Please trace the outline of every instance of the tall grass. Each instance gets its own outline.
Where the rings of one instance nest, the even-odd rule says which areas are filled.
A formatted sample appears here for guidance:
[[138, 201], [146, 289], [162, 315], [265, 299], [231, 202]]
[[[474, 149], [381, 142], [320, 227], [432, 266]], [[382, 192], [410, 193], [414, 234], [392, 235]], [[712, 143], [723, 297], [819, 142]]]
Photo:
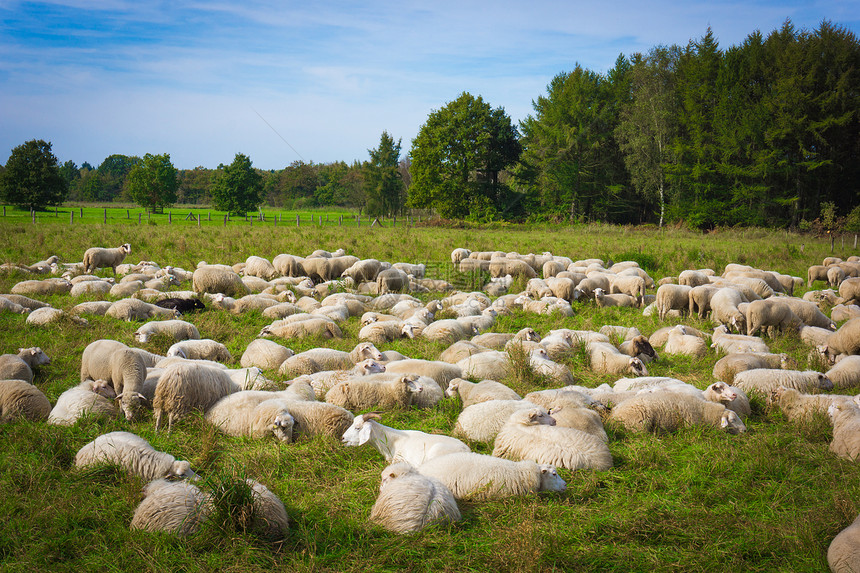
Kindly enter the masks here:
[[[800, 427], [757, 401], [745, 435], [730, 436], [711, 428], [686, 429], [673, 434], [640, 435], [607, 423], [615, 468], [605, 472], [560, 470], [570, 487], [564, 494], [533, 496], [495, 502], [461, 504], [463, 521], [405, 536], [392, 535], [367, 523], [385, 461], [373, 448], [347, 448], [327, 437], [301, 438], [290, 444], [223, 436], [197, 415], [178, 424], [171, 433], [155, 433], [151, 419], [138, 423], [85, 419], [66, 429], [28, 421], [0, 425], [0, 565], [3, 571], [189, 570], [196, 571], [540, 571], [823, 571], [828, 542], [860, 512], [860, 468], [829, 453], [830, 427], [825, 419]], [[130, 261], [151, 260], [192, 269], [200, 260], [232, 264], [254, 254], [270, 258], [281, 252], [305, 255], [318, 248], [343, 248], [353, 255], [393, 261], [433, 262], [437, 273], [454, 272], [445, 262], [454, 247], [563, 254], [575, 258], [637, 259], [656, 279], [689, 268], [715, 268], [733, 260], [805, 277], [805, 269], [829, 254], [829, 243], [797, 235], [762, 230], [724, 231], [703, 235], [674, 229], [646, 230], [596, 225], [568, 228], [545, 226], [450, 229], [414, 227], [213, 225], [169, 224], [70, 223], [0, 220], [0, 260], [28, 264], [56, 253], [63, 261], [79, 261], [86, 247], [132, 243]], [[129, 530], [128, 525], [144, 484], [111, 466], [85, 472], [73, 469], [74, 452], [99, 434], [115, 430], [135, 431], [160, 449], [191, 462], [211, 490], [222, 492], [221, 520], [188, 539]], [[52, 401], [78, 381], [81, 352], [90, 341], [110, 337], [132, 345], [137, 324], [90, 316], [86, 328], [68, 322], [46, 328], [29, 327], [19, 315], [0, 314], [0, 352], [13, 352], [21, 346], [41, 346], [54, 360], [36, 374], [36, 383]], [[624, 324], [649, 334], [664, 324], [630, 309], [602, 309], [576, 302], [574, 318], [520, 314], [501, 317], [492, 331], [512, 332], [529, 325], [541, 333], [560, 327], [597, 329], [604, 324]], [[285, 501], [293, 526], [284, 543], [274, 543], [247, 530], [247, 492], [235, 484], [249, 476], [265, 484]], [[236, 359], [267, 322], [258, 312], [237, 316], [211, 308], [191, 317], [203, 336], [223, 341]], [[450, 399], [427, 411], [403, 410], [385, 413], [383, 422], [396, 427], [450, 433], [461, 405]], [[713, 381], [711, 370], [719, 356], [710, 352], [703, 360], [668, 358], [648, 366], [652, 374], [676, 376], [702, 387]], [[346, 350], [355, 345], [358, 329], [356, 317], [344, 324], [344, 340], [285, 340], [296, 352], [321, 344]], [[593, 373], [581, 352], [565, 357], [578, 383], [593, 387], [616, 377]], [[522, 355], [507, 382], [522, 394], [549, 384], [528, 370]], [[414, 339], [381, 346], [421, 358], [437, 358], [443, 346]], [[773, 350], [789, 352], [803, 369], [809, 365], [806, 349], [796, 335], [769, 340]], [[16, 272], [0, 276], [0, 293], [27, 276]], [[54, 296], [46, 300], [65, 310], [84, 299]], [[163, 353], [169, 342], [161, 339], [144, 346]], [[489, 454], [493, 444], [471, 443], [473, 450]], [[712, 328], [710, 320], [691, 319], [695, 327]]]

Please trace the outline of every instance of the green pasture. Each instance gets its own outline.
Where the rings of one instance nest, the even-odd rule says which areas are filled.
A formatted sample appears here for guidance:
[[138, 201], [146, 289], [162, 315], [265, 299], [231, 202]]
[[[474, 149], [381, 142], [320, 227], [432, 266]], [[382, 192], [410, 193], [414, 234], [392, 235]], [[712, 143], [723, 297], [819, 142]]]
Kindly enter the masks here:
[[[535, 495], [489, 503], [461, 502], [462, 521], [401, 537], [367, 523], [385, 461], [372, 447], [346, 448], [332, 439], [300, 437], [291, 445], [222, 435], [197, 415], [180, 423], [171, 433], [155, 433], [151, 419], [139, 423], [85, 419], [70, 428], [23, 422], [0, 425], [0, 571], [211, 571], [262, 572], [472, 571], [825, 572], [826, 550], [833, 537], [860, 513], [860, 467], [828, 452], [831, 430], [825, 418], [799, 427], [755, 398], [747, 434], [731, 436], [713, 428], [696, 428], [663, 435], [640, 435], [607, 423], [615, 467], [606, 472], [560, 470], [569, 487], [564, 494]], [[304, 256], [319, 248], [383, 260], [430, 263], [429, 277], [463, 280], [449, 262], [452, 248], [555, 253], [573, 258], [636, 259], [656, 280], [688, 268], [721, 268], [732, 261], [805, 277], [807, 268], [830, 255], [830, 240], [766, 229], [722, 229], [705, 235], [680, 229], [548, 225], [447, 228], [417, 224], [406, 226], [301, 225], [287, 224], [235, 221], [180, 222], [180, 210], [138, 226], [133, 210], [123, 223], [124, 209], [109, 209], [108, 224], [99, 220], [100, 207], [86, 207], [83, 223], [66, 208], [56, 214], [40, 212], [34, 225], [26, 212], [0, 220], [0, 262], [31, 264], [55, 254], [64, 262], [80, 261], [86, 247], [132, 244], [127, 262], [151, 260], [192, 270], [199, 261], [234, 264], [253, 254], [271, 259], [280, 252]], [[293, 522], [289, 536], [279, 544], [260, 538], [227, 517], [186, 539], [128, 529], [144, 483], [112, 467], [77, 472], [72, 465], [77, 449], [100, 434], [115, 430], [134, 431], [159, 448], [189, 461], [207, 484], [253, 476], [281, 497]], [[21, 315], [0, 314], [0, 352], [15, 352], [18, 347], [41, 346], [54, 361], [36, 373], [35, 383], [53, 403], [64, 390], [78, 383], [82, 349], [95, 339], [112, 338], [137, 347], [131, 335], [140, 324], [89, 315], [87, 327], [69, 321], [42, 328], [28, 326]], [[516, 313], [500, 318], [492, 331], [511, 332], [530, 325], [541, 334], [558, 327], [598, 329], [603, 323], [636, 326], [647, 335], [664, 325], [634, 309], [602, 309], [577, 301], [573, 318]], [[256, 312], [238, 315], [210, 308], [188, 318], [204, 336], [224, 342], [237, 363], [246, 346], [269, 321]], [[447, 400], [430, 409], [384, 412], [383, 422], [394, 427], [451, 433], [461, 407], [458, 400]], [[714, 381], [711, 371], [719, 355], [712, 350], [703, 360], [666, 356], [648, 366], [651, 374], [677, 377], [702, 388]], [[320, 345], [349, 350], [357, 343], [358, 317], [345, 322], [343, 340], [280, 340], [297, 352]], [[788, 352], [801, 368], [820, 368], [796, 334], [767, 340], [773, 351]], [[593, 387], [618, 377], [592, 373], [582, 352], [564, 358], [579, 384]], [[414, 357], [436, 359], [444, 346], [415, 339], [380, 345]], [[520, 394], [552, 384], [519, 364], [506, 382]], [[16, 271], [0, 275], [0, 293], [29, 276]], [[56, 295], [45, 300], [65, 310], [87, 299]], [[853, 236], [835, 242], [835, 256], [854, 255]], [[143, 347], [163, 354], [171, 341], [157, 338]], [[712, 329], [712, 320], [684, 319], [698, 328]], [[493, 444], [471, 443], [476, 452], [491, 453]], [[276, 371], [266, 373], [274, 380], [286, 382]]]

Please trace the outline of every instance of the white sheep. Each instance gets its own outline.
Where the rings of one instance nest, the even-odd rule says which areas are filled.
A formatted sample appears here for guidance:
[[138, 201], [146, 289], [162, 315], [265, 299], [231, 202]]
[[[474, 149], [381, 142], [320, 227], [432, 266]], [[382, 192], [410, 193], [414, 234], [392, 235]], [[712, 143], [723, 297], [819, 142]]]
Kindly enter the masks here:
[[492, 350], [483, 352], [466, 357], [454, 365], [461, 370], [463, 376], [472, 378], [498, 380], [506, 378], [510, 375], [512, 367], [510, 357], [507, 352]]
[[796, 365], [792, 359], [785, 353], [778, 354], [766, 353], [745, 352], [741, 353], [730, 353], [717, 361], [713, 368], [713, 377], [732, 384], [737, 373], [747, 370], [758, 368], [783, 369], [788, 369]]
[[708, 349], [707, 343], [702, 338], [693, 335], [687, 334], [684, 325], [677, 325], [670, 333], [664, 348], [664, 352], [671, 355], [687, 355], [702, 359], [707, 353]]
[[245, 263], [244, 272], [245, 276], [255, 276], [269, 281], [277, 275], [277, 271], [271, 262], [268, 260], [259, 256], [251, 255], [246, 259]]
[[121, 320], [130, 321], [141, 321], [153, 318], [175, 319], [179, 314], [173, 309], [162, 308], [135, 298], [127, 298], [114, 302], [109, 308], [104, 315]]
[[720, 403], [710, 402], [684, 393], [644, 393], [623, 401], [614, 406], [610, 414], [610, 419], [617, 421], [629, 430], [643, 432], [674, 431], [682, 427], [703, 424], [719, 427], [732, 434], [745, 432], [746, 428], [738, 415]]
[[608, 294], [600, 287], [594, 289], [593, 293], [597, 307], [635, 307], [637, 302], [636, 298], [627, 294], [622, 293], [614, 294]]
[[88, 321], [79, 317], [70, 315], [61, 309], [49, 307], [44, 307], [30, 312], [25, 321], [27, 325], [38, 326], [43, 326], [60, 322], [66, 320], [73, 323], [83, 325], [87, 325]]
[[825, 349], [826, 355], [832, 359], [841, 354], [850, 355], [860, 354], [860, 317], [853, 318], [844, 323], [828, 340]]
[[28, 348], [19, 348], [17, 354], [6, 354], [0, 355], [0, 379], [17, 379], [32, 383], [33, 379], [33, 369], [43, 365], [50, 364], [50, 358], [42, 351], [40, 347], [30, 347]]
[[174, 478], [197, 479], [197, 475], [191, 469], [189, 462], [177, 460], [174, 456], [154, 449], [148, 441], [133, 433], [122, 431], [117, 431], [101, 435], [85, 445], [75, 454], [75, 467], [83, 468], [102, 463], [118, 465], [131, 474], [148, 481], [160, 478]]
[[197, 293], [208, 293], [212, 294], [219, 293], [233, 297], [239, 297], [249, 294], [249, 289], [243, 282], [241, 277], [229, 267], [225, 265], [206, 265], [197, 268], [194, 272], [192, 278], [192, 288]]
[[587, 349], [589, 353], [591, 368], [596, 371], [608, 374], [632, 374], [635, 376], [648, 376], [648, 371], [644, 364], [639, 358], [633, 357], [623, 354], [614, 346], [607, 342], [591, 342], [587, 344]]
[[747, 325], [747, 336], [754, 336], [760, 328], [772, 336], [778, 331], [785, 331], [789, 329], [797, 330], [803, 325], [803, 321], [795, 314], [787, 304], [776, 298], [769, 298], [762, 300], [752, 301], [746, 309]]
[[173, 423], [180, 420], [194, 410], [206, 411], [225, 395], [238, 391], [238, 387], [224, 370], [190, 362], [178, 362], [165, 368], [156, 385], [153, 403], [155, 414], [155, 426], [156, 432], [161, 426], [163, 417], [167, 413], [168, 431], [172, 429]]
[[404, 462], [416, 467], [431, 459], [451, 453], [470, 452], [469, 447], [457, 438], [440, 434], [431, 434], [415, 430], [402, 430], [383, 425], [378, 420], [380, 415], [373, 413], [355, 416], [351, 426], [343, 433], [342, 440], [343, 445], [356, 447], [369, 443], [380, 452], [388, 463]]
[[805, 371], [774, 369], [753, 369], [736, 374], [733, 385], [748, 393], [758, 393], [767, 398], [780, 386], [808, 393], [815, 390], [829, 390], [833, 388], [833, 384], [824, 374], [814, 371]]
[[746, 316], [739, 310], [738, 305], [745, 302], [749, 302], [747, 298], [738, 290], [733, 288], [721, 288], [713, 294], [710, 301], [711, 309], [711, 315], [714, 320], [737, 332], [744, 332], [746, 329]]
[[835, 388], [844, 389], [860, 387], [860, 356], [856, 355], [852, 355], [842, 359], [834, 366], [824, 374], [833, 384]]
[[831, 319], [835, 322], [841, 322], [860, 317], [860, 306], [853, 304], [850, 305], [838, 304], [831, 309]]
[[528, 459], [540, 463], [549, 464], [571, 470], [584, 469], [606, 470], [612, 467], [613, 461], [606, 442], [595, 436], [576, 429], [556, 426], [555, 421], [543, 408], [539, 407], [514, 412], [502, 427], [495, 439], [493, 452], [494, 456], [518, 460]]
[[120, 265], [127, 255], [131, 253], [131, 247], [129, 243], [127, 243], [115, 248], [109, 248], [93, 247], [86, 250], [83, 256], [83, 269], [85, 273], [90, 273], [101, 267], [111, 267], [113, 272], [116, 273], [117, 266]]
[[460, 340], [451, 345], [440, 353], [440, 360], [451, 364], [455, 364], [464, 359], [476, 354], [492, 350], [491, 348], [480, 345], [470, 341]]
[[692, 287], [686, 285], [664, 284], [657, 288], [655, 303], [660, 320], [665, 320], [671, 310], [676, 310], [683, 313], [689, 311], [689, 295]]
[[456, 378], [462, 378], [464, 374], [461, 368], [455, 364], [451, 364], [441, 361], [435, 361], [416, 359], [407, 359], [403, 360], [391, 361], [386, 362], [386, 372], [397, 374], [411, 374], [433, 378], [443, 391], [447, 388], [450, 381]]
[[293, 382], [300, 381], [305, 381], [309, 383], [313, 389], [317, 399], [324, 400], [326, 392], [339, 383], [356, 377], [385, 372], [385, 364], [371, 359], [367, 359], [360, 362], [350, 369], [332, 370], [326, 370], [314, 372], [310, 374], [304, 374], [294, 378]]
[[480, 332], [472, 325], [465, 324], [455, 319], [442, 319], [432, 323], [422, 330], [421, 336], [432, 341], [443, 342], [450, 345], [457, 341], [469, 338]]
[[477, 383], [473, 383], [467, 380], [458, 378], [449, 382], [445, 395], [451, 397], [458, 395], [464, 408], [474, 404], [491, 400], [519, 400], [522, 398], [518, 394], [507, 386], [496, 381], [487, 379]]
[[111, 383], [117, 395], [122, 397], [121, 407], [125, 416], [129, 420], [139, 420], [144, 409], [141, 395], [146, 377], [147, 363], [142, 353], [128, 347], [120, 342], [112, 340], [98, 340], [91, 343], [84, 349], [81, 360], [80, 380], [105, 380]]
[[72, 285], [68, 280], [61, 278], [50, 278], [42, 280], [27, 280], [16, 283], [11, 289], [11, 294], [24, 295], [41, 295], [64, 294], [70, 292]]
[[73, 285], [69, 292], [69, 296], [76, 298], [86, 295], [95, 296], [100, 296], [105, 295], [111, 292], [113, 285], [109, 282], [105, 280], [92, 280], [78, 283]]
[[210, 360], [225, 363], [233, 361], [232, 355], [224, 344], [211, 339], [188, 339], [177, 342], [170, 346], [166, 354], [167, 357], [178, 356], [184, 358], [195, 360]]
[[387, 409], [410, 406], [418, 399], [415, 395], [422, 391], [421, 385], [417, 382], [418, 376], [410, 374], [393, 377], [383, 374], [377, 374], [356, 378], [338, 383], [327, 392], [325, 398], [326, 402], [336, 405], [348, 410], [353, 411], [377, 407]]
[[757, 337], [738, 334], [729, 334], [725, 325], [720, 325], [715, 329], [711, 338], [712, 342], [711, 346], [720, 350], [728, 354], [735, 353], [753, 352], [758, 353], [770, 353], [770, 349], [762, 339]]
[[130, 524], [130, 528], [155, 532], [160, 531], [185, 536], [196, 533], [213, 512], [213, 507], [211, 494], [205, 493], [195, 485], [187, 481], [169, 481], [165, 479], [155, 479], [146, 485], [143, 492], [145, 497], [135, 510]]
[[416, 334], [416, 325], [398, 320], [388, 320], [373, 322], [361, 328], [358, 334], [358, 339], [360, 340], [372, 342], [376, 344], [382, 344], [405, 337], [410, 338], [414, 338]]
[[292, 438], [294, 419], [290, 413], [288, 404], [284, 400], [272, 399], [257, 401], [256, 396], [252, 400], [242, 399], [247, 397], [246, 392], [237, 392], [221, 399], [208, 410], [205, 416], [208, 421], [224, 433], [234, 436], [248, 436], [259, 439], [274, 435], [277, 440], [288, 443]]
[[264, 370], [276, 370], [288, 358], [296, 354], [292, 350], [286, 347], [268, 339], [258, 338], [249, 343], [245, 351], [240, 359], [240, 365], [244, 367], [258, 367]]
[[456, 499], [468, 499], [474, 501], [488, 501], [540, 492], [565, 492], [566, 483], [558, 474], [554, 466], [547, 464], [538, 464], [530, 460], [514, 461], [472, 452], [463, 452], [450, 454], [432, 459], [420, 465], [417, 470], [420, 474], [438, 479], [449, 488]]
[[115, 402], [116, 396], [114, 389], [104, 380], [86, 380], [62, 393], [50, 413], [47, 420], [48, 424], [63, 425], [72, 425], [79, 418], [85, 415], [113, 418], [118, 414], [119, 410]]
[[370, 520], [395, 533], [408, 533], [415, 532], [435, 523], [445, 523], [459, 520], [461, 516], [453, 495], [447, 487], [437, 480], [417, 473], [415, 469], [406, 464], [398, 463], [383, 469], [379, 496], [371, 509]]
[[133, 335], [136, 341], [143, 344], [148, 342], [153, 336], [160, 335], [168, 336], [177, 341], [192, 339], [200, 339], [200, 334], [195, 325], [186, 321], [177, 319], [157, 321], [147, 322], [137, 329]]
[[511, 414], [518, 410], [536, 408], [537, 404], [524, 400], [491, 400], [485, 402], [477, 403], [464, 408], [459, 415], [452, 433], [471, 441], [489, 443], [493, 441], [501, 428], [509, 418]]
[[574, 383], [574, 379], [572, 373], [568, 367], [550, 359], [545, 348], [539, 347], [530, 351], [528, 356], [529, 366], [536, 374], [547, 377], [555, 384], [566, 386]]
[[829, 447], [830, 451], [842, 458], [853, 461], [860, 458], [860, 410], [855, 400], [846, 402], [835, 402], [828, 407], [828, 411], [833, 427], [833, 439]]
[[[279, 370], [281, 374], [309, 374], [315, 372], [330, 370], [340, 370], [349, 369], [361, 361], [368, 359], [379, 361], [383, 359], [382, 354], [373, 343], [367, 341], [360, 342], [349, 352], [328, 348], [314, 348], [290, 357], [282, 363]], [[311, 372], [306, 371], [308, 365], [315, 367]]]
[[326, 317], [309, 315], [298, 321], [291, 321], [287, 320], [300, 315], [293, 315], [285, 319], [279, 320], [263, 328], [258, 337], [266, 337], [271, 336], [288, 339], [291, 338], [315, 337], [326, 338], [343, 338], [343, 333], [339, 326], [332, 320]]
[[797, 423], [810, 423], [815, 415], [829, 416], [828, 409], [834, 403], [850, 402], [853, 397], [828, 394], [806, 394], [791, 388], [780, 386], [771, 393], [770, 402], [779, 408], [788, 420]]
[[486, 333], [477, 335], [472, 338], [471, 342], [477, 345], [495, 350], [499, 350], [503, 348], [512, 340], [540, 342], [541, 338], [534, 329], [530, 327], [526, 327], [515, 333]]
[[0, 380], [0, 423], [4, 423], [19, 419], [26, 419], [34, 421], [46, 421], [51, 411], [51, 405], [44, 393], [35, 386], [22, 380]]
[[829, 568], [832, 573], [856, 573], [860, 559], [860, 515], [849, 526], [839, 532], [829, 545], [827, 553], [827, 560]]

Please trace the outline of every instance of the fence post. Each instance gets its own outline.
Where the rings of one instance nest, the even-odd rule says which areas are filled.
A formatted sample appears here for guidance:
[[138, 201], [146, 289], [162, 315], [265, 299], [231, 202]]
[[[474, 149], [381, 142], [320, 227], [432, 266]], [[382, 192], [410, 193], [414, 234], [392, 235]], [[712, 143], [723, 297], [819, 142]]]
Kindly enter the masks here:
[[138, 220], [138, 224], [142, 223], [141, 222], [142, 217], [142, 213], [139, 213]]
[[74, 220], [74, 211], [70, 210], [70, 224], [73, 224]]
[[297, 227], [300, 227], [300, 217], [298, 213], [296, 216], [296, 223]]
[[253, 227], [253, 220], [254, 220], [253, 216], [251, 217], [250, 218], [250, 226]]
[[107, 219], [107, 210], [105, 207], [104, 212], [104, 219], [103, 221], [106, 225]]
[[228, 217], [229, 216], [225, 214], [224, 219], [224, 221], [223, 224], [225, 228], [227, 225]]
[[5, 218], [6, 214], [6, 207], [4, 204], [3, 211], [3, 215]]
[[168, 223], [171, 224], [172, 224], [172, 212], [168, 212]]
[[[80, 211], [80, 218], [83, 218], [83, 209], [81, 206]], [[5, 214], [5, 207], [4, 209], [4, 216]]]
[[36, 217], [35, 210], [32, 210], [31, 208], [32, 221], [34, 225], [36, 222]]
[[127, 219], [130, 219], [130, 212], [131, 211], [127, 210]]
[[339, 226], [342, 226], [343, 222], [343, 215], [340, 215], [339, 220]]
[[211, 221], [211, 212], [208, 212], [208, 221], [212, 222]]

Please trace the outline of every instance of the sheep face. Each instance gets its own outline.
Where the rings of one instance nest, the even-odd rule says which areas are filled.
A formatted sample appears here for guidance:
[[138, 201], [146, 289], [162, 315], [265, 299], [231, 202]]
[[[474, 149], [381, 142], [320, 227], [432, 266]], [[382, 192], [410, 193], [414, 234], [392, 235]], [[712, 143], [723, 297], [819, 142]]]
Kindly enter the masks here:
[[737, 393], [731, 390], [725, 383], [721, 382], [717, 382], [713, 384], [712, 383], [711, 388], [715, 394], [718, 398], [720, 402], [731, 402], [737, 398]]
[[643, 362], [638, 358], [634, 357], [629, 360], [629, 365], [631, 373], [635, 376], [648, 376], [648, 372]]
[[453, 397], [457, 394], [459, 385], [461, 379], [457, 378], [449, 381], [448, 386], [445, 391], [445, 397]]
[[818, 378], [818, 388], [825, 390], [832, 390], [834, 386], [832, 382], [826, 375], [819, 373]]
[[342, 437], [342, 443], [347, 446], [360, 446], [366, 443], [370, 440], [372, 432], [372, 426], [369, 420], [365, 420], [363, 415], [355, 416], [353, 423], [344, 433]]
[[194, 481], [196, 481], [200, 479], [198, 475], [192, 470], [189, 462], [185, 461], [175, 461], [172, 465], [170, 471], [169, 469], [165, 477], [168, 479], [188, 479]]
[[291, 441], [293, 429], [295, 421], [292, 415], [285, 411], [282, 411], [276, 415], [270, 427], [270, 429], [276, 438], [281, 441], [286, 442]]
[[18, 351], [19, 356], [32, 367], [36, 367], [44, 365], [50, 364], [51, 360], [42, 350], [40, 347], [32, 347], [30, 348], [19, 348]]
[[542, 409], [533, 409], [528, 412], [527, 421], [528, 425], [545, 425], [554, 426], [556, 425], [556, 421], [549, 413]]
[[371, 359], [366, 359], [366, 360], [359, 362], [356, 366], [357, 371], [362, 375], [366, 375], [376, 373], [380, 373], [385, 372], [385, 365], [375, 360]]
[[92, 391], [110, 400], [113, 400], [117, 398], [114, 388], [105, 380], [100, 379], [92, 382]]
[[746, 432], [746, 427], [737, 414], [731, 410], [727, 410], [721, 415], [720, 427], [724, 429], [731, 434], [737, 434]]
[[539, 491], [562, 492], [566, 491], [566, 482], [559, 476], [555, 467], [549, 464], [539, 464], [540, 476], [540, 484]]
[[389, 483], [393, 480], [405, 475], [412, 473], [414, 473], [414, 469], [410, 464], [404, 462], [393, 464], [384, 469], [381, 474], [380, 491]]
[[372, 343], [367, 342], [359, 344], [357, 354], [364, 358], [368, 358], [379, 361], [383, 360], [383, 357], [380, 351]]

